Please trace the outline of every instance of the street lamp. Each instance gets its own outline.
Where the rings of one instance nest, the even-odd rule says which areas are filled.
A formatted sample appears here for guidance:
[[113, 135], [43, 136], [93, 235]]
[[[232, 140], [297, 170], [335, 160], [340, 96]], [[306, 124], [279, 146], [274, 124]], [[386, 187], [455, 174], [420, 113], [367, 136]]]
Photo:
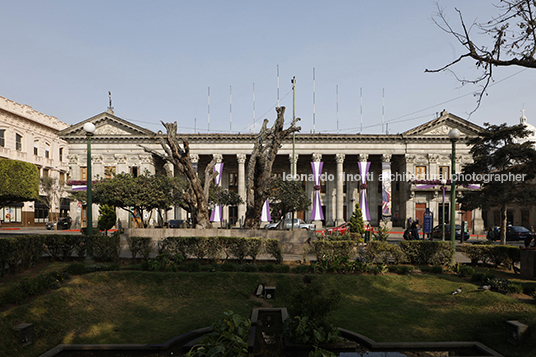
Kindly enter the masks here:
[[[456, 209], [455, 205], [456, 197], [456, 173], [455, 168], [456, 146], [456, 142], [460, 137], [460, 131], [454, 128], [450, 130], [448, 135], [449, 139], [452, 143], [451, 171], [451, 215], [450, 220], [450, 233], [452, 246], [455, 253], [455, 219]], [[453, 255], [453, 263], [455, 260], [455, 255]]]
[[447, 181], [444, 177], [442, 180], [441, 178], [442, 192], [443, 193], [442, 200], [442, 241], [445, 241], [445, 197], [445, 190]]
[[86, 123], [83, 127], [84, 131], [86, 131], [87, 141], [87, 232], [87, 236], [90, 237], [93, 235], [92, 224], [92, 179], [91, 148], [91, 138], [94, 133], [96, 128], [93, 123]]

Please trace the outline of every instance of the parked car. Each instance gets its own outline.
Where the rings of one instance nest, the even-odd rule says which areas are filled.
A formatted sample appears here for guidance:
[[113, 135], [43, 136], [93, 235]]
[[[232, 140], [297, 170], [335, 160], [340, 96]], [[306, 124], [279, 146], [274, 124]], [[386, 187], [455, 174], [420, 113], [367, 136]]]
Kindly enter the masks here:
[[[270, 223], [265, 226], [265, 229], [278, 229], [282, 223], [284, 225], [283, 229], [289, 230], [292, 229], [292, 219], [284, 219], [284, 224], [282, 219], [279, 222], [275, 223]], [[316, 225], [314, 224], [309, 224], [300, 219], [296, 218], [294, 218], [294, 229], [316, 230]]]
[[329, 235], [336, 234], [340, 235], [351, 232], [350, 231], [350, 222], [346, 222], [336, 227], [330, 228], [326, 230], [326, 233]]
[[[434, 227], [432, 231], [432, 237], [441, 239], [442, 237], [442, 227], [443, 226], [439, 225], [435, 227]], [[455, 227], [455, 239], [457, 240], [461, 240], [461, 225], [456, 224]], [[450, 224], [445, 224], [445, 237], [448, 241], [450, 238]], [[468, 240], [470, 238], [470, 234], [466, 231], [464, 234], [464, 241]]]
[[164, 224], [168, 228], [190, 228], [190, 223], [189, 221], [181, 220], [170, 220]]
[[528, 236], [536, 237], [536, 233], [532, 232], [528, 229], [522, 226], [508, 226], [507, 229], [506, 236], [506, 240], [509, 241], [518, 241], [527, 239]]
[[[70, 229], [70, 228], [72, 224], [72, 220], [70, 216], [62, 218], [57, 222], [57, 229], [60, 230], [65, 230]], [[47, 222], [46, 225], [46, 229], [49, 230], [55, 229], [54, 228], [55, 222]]]

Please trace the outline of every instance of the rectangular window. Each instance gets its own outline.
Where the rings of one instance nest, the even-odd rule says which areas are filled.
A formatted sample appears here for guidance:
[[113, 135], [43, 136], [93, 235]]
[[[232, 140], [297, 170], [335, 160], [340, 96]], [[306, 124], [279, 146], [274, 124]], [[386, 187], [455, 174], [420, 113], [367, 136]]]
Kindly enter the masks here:
[[450, 167], [448, 166], [440, 166], [439, 169], [439, 175], [440, 180], [443, 179], [447, 180], [451, 178], [449, 176], [449, 171]]
[[45, 158], [50, 158], [50, 151], [48, 145], [45, 149]]
[[22, 151], [22, 136], [18, 134], [16, 134], [16, 150], [18, 151]]
[[426, 166], [416, 166], [415, 169], [415, 179], [418, 180], [426, 180]]
[[116, 167], [114, 166], [106, 166], [105, 169], [104, 175], [106, 179], [110, 179], [114, 177], [116, 173]]
[[65, 183], [65, 173], [60, 172], [59, 177], [59, 179], [60, 185], [64, 185]]
[[42, 177], [48, 177], [49, 175], [49, 169], [43, 169], [42, 173]]
[[238, 173], [229, 173], [229, 183], [228, 187], [229, 191], [238, 192]]
[[38, 156], [38, 145], [36, 144], [34, 144], [34, 150], [33, 152], [35, 156]]
[[130, 169], [130, 173], [133, 177], [137, 177], [139, 173], [138, 171], [139, 171], [138, 167], [136, 166], [131, 166]]
[[80, 180], [87, 180], [87, 167], [80, 167]]
[[59, 161], [62, 162], [63, 160], [63, 148], [59, 148]]
[[4, 223], [21, 223], [22, 221], [22, 207], [18, 206], [6, 206], [2, 208], [0, 208], [0, 219]]
[[0, 147], [5, 147], [5, 130], [0, 130]]

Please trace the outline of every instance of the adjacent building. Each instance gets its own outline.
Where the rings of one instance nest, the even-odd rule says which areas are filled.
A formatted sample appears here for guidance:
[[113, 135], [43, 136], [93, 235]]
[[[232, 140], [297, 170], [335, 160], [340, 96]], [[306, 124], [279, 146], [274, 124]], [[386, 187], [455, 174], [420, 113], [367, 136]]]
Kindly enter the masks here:
[[[38, 168], [41, 176], [50, 176], [61, 182], [66, 182], [69, 171], [68, 162], [69, 148], [68, 143], [57, 135], [60, 131], [70, 126], [54, 117], [44, 114], [35, 110], [30, 106], [18, 103], [0, 96], [0, 158], [27, 162], [35, 164]], [[15, 227], [44, 226], [50, 217], [55, 218], [69, 215], [69, 201], [66, 194], [52, 206], [50, 216], [48, 207], [40, 201], [15, 203], [9, 206], [0, 208], [0, 218], [3, 227]], [[46, 193], [40, 192], [41, 196]]]

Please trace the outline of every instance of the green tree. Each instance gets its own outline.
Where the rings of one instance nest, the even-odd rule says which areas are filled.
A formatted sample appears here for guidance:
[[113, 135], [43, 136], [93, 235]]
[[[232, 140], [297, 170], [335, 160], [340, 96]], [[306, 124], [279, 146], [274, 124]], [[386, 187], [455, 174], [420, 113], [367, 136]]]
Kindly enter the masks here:
[[311, 201], [304, 190], [303, 190], [301, 182], [292, 180], [283, 180], [280, 176], [271, 183], [269, 198], [270, 200], [270, 209], [274, 212], [281, 212], [282, 217], [285, 217], [287, 213], [298, 211], [304, 211], [311, 205]]
[[105, 231], [107, 236], [107, 231], [112, 228], [115, 224], [117, 219], [115, 208], [106, 204], [102, 204], [104, 205], [100, 205], [99, 210], [98, 227], [100, 231]]
[[39, 169], [33, 164], [15, 160], [0, 159], [0, 208], [13, 203], [37, 200], [39, 197]]
[[350, 219], [350, 232], [353, 233], [361, 235], [365, 232], [364, 223], [362, 216], [362, 212], [360, 208], [359, 203], [356, 203], [355, 206], [354, 210]]
[[496, 125], [485, 123], [485, 128], [475, 137], [468, 140], [467, 145], [472, 147], [470, 151], [473, 157], [474, 162], [464, 166], [462, 173], [458, 180], [458, 184], [476, 183], [481, 185], [481, 190], [462, 190], [462, 196], [459, 200], [463, 210], [471, 210], [477, 208], [488, 209], [492, 207], [499, 207], [501, 214], [501, 224], [500, 233], [502, 245], [506, 243], [507, 209], [509, 205], [517, 204], [530, 206], [536, 204], [536, 186], [533, 181], [536, 176], [536, 151], [534, 147], [534, 142], [524, 140], [530, 133], [523, 124], [512, 126], [506, 124]]

